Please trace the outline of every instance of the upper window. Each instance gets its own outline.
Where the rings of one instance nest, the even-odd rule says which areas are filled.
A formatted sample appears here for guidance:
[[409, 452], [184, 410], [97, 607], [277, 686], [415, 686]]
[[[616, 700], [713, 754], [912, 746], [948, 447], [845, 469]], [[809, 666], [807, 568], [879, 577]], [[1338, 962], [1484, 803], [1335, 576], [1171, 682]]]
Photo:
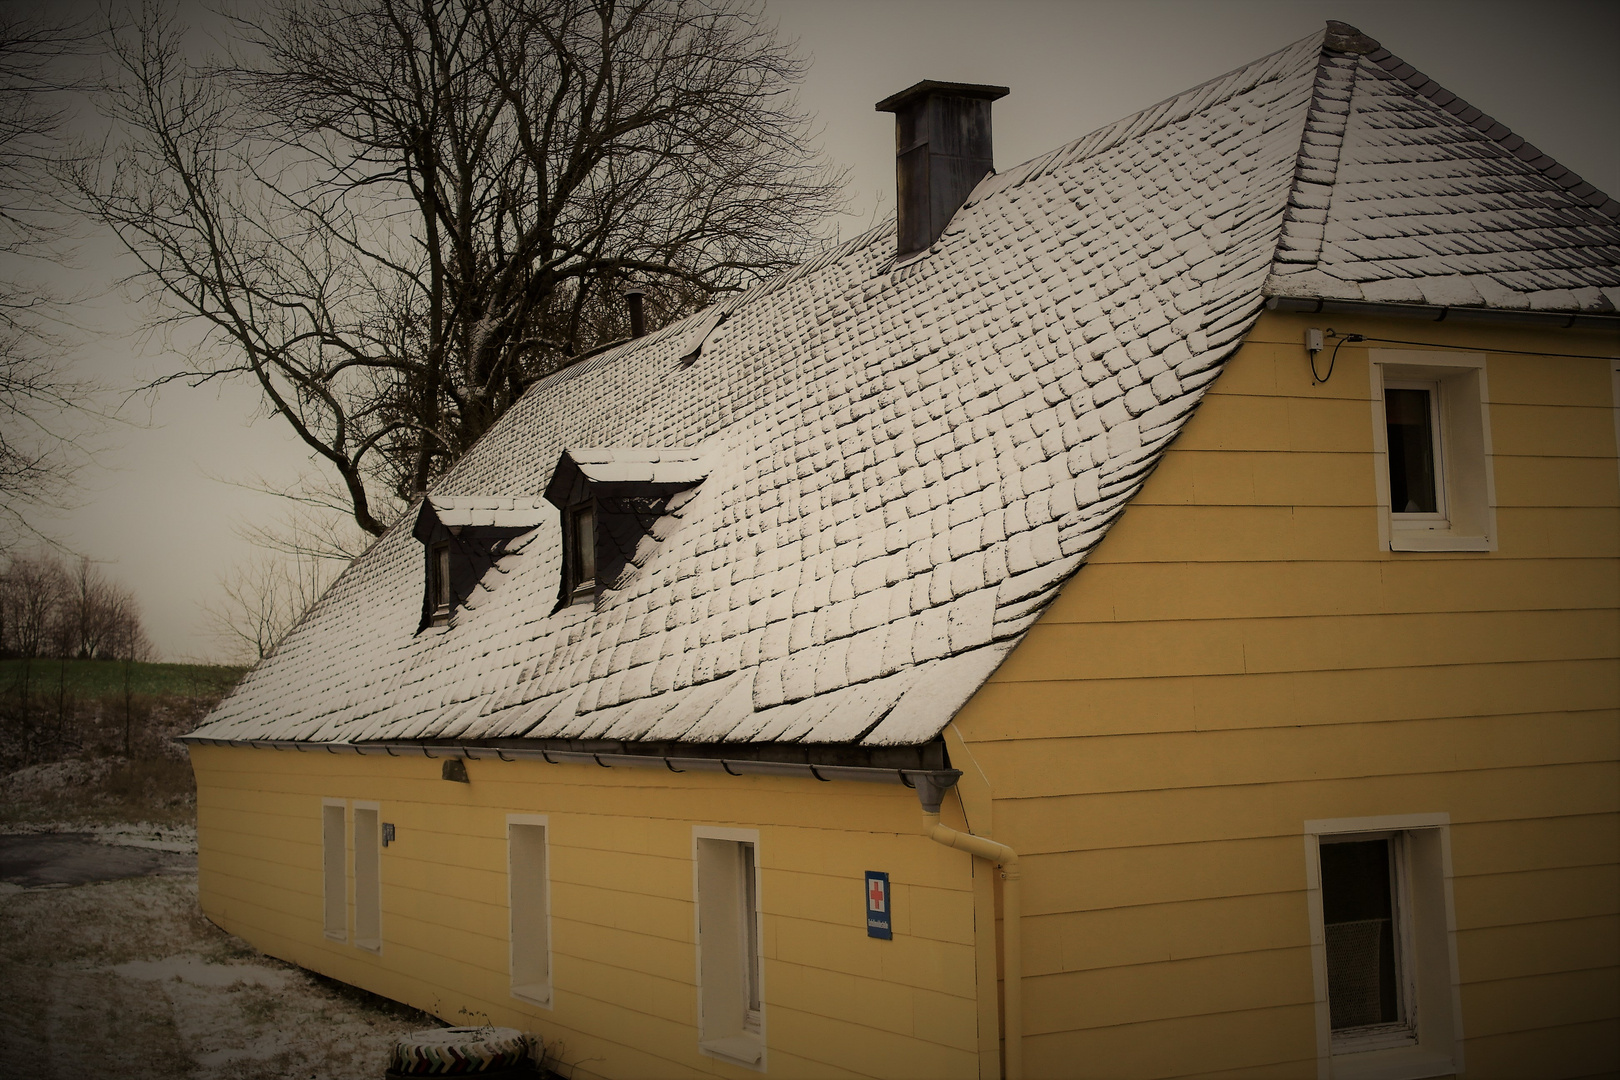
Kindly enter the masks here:
[[429, 587], [430, 619], [436, 626], [448, 620], [451, 604], [451, 573], [450, 546], [447, 541], [431, 545], [429, 556]]
[[1462, 1068], [1453, 917], [1448, 899], [1449, 841], [1445, 814], [1306, 822], [1311, 936], [1316, 971], [1319, 1074], [1324, 1077], [1427, 1077], [1452, 1074]]
[[1388, 549], [1397, 551], [1492, 550], [1496, 548], [1493, 475], [1484, 358], [1476, 355], [1376, 350], [1371, 353], [1376, 471], [1381, 538]]
[[567, 547], [570, 602], [594, 599], [596, 587], [596, 515], [594, 506], [587, 502], [572, 506], [568, 513], [568, 542]]

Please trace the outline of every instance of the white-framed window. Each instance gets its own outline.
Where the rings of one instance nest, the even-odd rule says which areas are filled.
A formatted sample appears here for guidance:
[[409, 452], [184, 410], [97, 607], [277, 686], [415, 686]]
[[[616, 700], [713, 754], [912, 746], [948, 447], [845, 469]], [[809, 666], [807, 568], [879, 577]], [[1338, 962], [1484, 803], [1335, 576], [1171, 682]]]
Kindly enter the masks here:
[[549, 893], [548, 819], [545, 815], [511, 815], [507, 817], [508, 845], [511, 993], [513, 997], [547, 1008], [552, 1006], [551, 956]]
[[326, 937], [338, 941], [346, 941], [348, 904], [347, 883], [346, 803], [342, 799], [322, 798], [323, 895], [323, 929]]
[[1449, 815], [1432, 813], [1307, 821], [1304, 825], [1320, 1080], [1410, 1080], [1462, 1071], [1462, 1032], [1451, 881]]
[[761, 952], [760, 871], [758, 856], [759, 831], [698, 826], [693, 832], [700, 1051], [704, 1054], [765, 1071], [765, 1042], [763, 968]]
[[1375, 481], [1379, 504], [1380, 540], [1387, 549], [1398, 551], [1487, 551], [1496, 549], [1495, 501], [1485, 359], [1481, 354], [1372, 349], [1370, 359]]
[[355, 801], [353, 805], [354, 945], [369, 951], [380, 952], [382, 947], [381, 928], [380, 863], [381, 841], [380, 808], [378, 803]]

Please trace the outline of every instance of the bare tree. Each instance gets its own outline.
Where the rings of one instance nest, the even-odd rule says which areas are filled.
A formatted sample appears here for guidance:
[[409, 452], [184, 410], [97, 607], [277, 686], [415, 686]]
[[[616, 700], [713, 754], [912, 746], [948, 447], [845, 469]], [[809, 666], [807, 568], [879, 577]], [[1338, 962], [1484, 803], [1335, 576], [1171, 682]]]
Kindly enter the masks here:
[[49, 555], [12, 556], [0, 581], [5, 611], [5, 651], [26, 658], [42, 657], [52, 654], [60, 618], [60, 605], [67, 583], [59, 561]]
[[59, 257], [62, 234], [53, 211], [53, 165], [59, 157], [66, 112], [59, 98], [69, 85], [61, 66], [91, 37], [82, 25], [19, 12], [20, 5], [0, 6], [0, 264], [0, 434], [0, 551], [40, 534], [29, 518], [32, 510], [61, 504], [80, 459], [75, 446], [74, 429], [90, 398], [90, 387], [63, 372], [62, 308], [32, 273], [42, 259]]
[[118, 135], [112, 154], [75, 174], [81, 206], [115, 231], [143, 266], [137, 279], [171, 326], [195, 325], [205, 333], [181, 379], [249, 378], [341, 485], [348, 513], [371, 536], [380, 533], [398, 501], [420, 492], [496, 420], [535, 378], [626, 333], [617, 294], [633, 278], [662, 319], [681, 314], [790, 265], [810, 249], [818, 223], [837, 205], [842, 182], [808, 151], [808, 124], [791, 93], [802, 63], [745, 0], [273, 0], [257, 15], [236, 18], [237, 55], [213, 66], [188, 63], [174, 19], [149, 9], [111, 43], [122, 74], [104, 99]]
[[238, 659], [255, 664], [273, 654], [280, 641], [319, 598], [337, 572], [334, 563], [304, 551], [283, 554], [263, 550], [220, 580], [218, 598], [203, 606], [204, 618], [216, 638]]

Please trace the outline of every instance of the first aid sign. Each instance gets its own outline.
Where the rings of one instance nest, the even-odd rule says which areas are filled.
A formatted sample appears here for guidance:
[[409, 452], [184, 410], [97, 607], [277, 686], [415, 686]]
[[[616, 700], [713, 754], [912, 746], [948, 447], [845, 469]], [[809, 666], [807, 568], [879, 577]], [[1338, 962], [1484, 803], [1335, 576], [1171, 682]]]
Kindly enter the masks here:
[[889, 875], [885, 872], [867, 871], [865, 875], [865, 886], [867, 929], [869, 937], [887, 940], [892, 939], [891, 904]]

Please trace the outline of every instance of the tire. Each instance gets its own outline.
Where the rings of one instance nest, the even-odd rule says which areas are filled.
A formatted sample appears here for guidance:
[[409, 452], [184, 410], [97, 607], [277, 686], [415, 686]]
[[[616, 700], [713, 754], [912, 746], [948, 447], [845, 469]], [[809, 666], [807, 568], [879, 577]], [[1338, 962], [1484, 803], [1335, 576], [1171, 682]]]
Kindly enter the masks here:
[[413, 1032], [398, 1040], [391, 1055], [387, 1073], [388, 1077], [451, 1076], [479, 1076], [494, 1080], [495, 1076], [521, 1075], [529, 1070], [528, 1043], [523, 1033], [511, 1028], [481, 1027], [451, 1027]]

